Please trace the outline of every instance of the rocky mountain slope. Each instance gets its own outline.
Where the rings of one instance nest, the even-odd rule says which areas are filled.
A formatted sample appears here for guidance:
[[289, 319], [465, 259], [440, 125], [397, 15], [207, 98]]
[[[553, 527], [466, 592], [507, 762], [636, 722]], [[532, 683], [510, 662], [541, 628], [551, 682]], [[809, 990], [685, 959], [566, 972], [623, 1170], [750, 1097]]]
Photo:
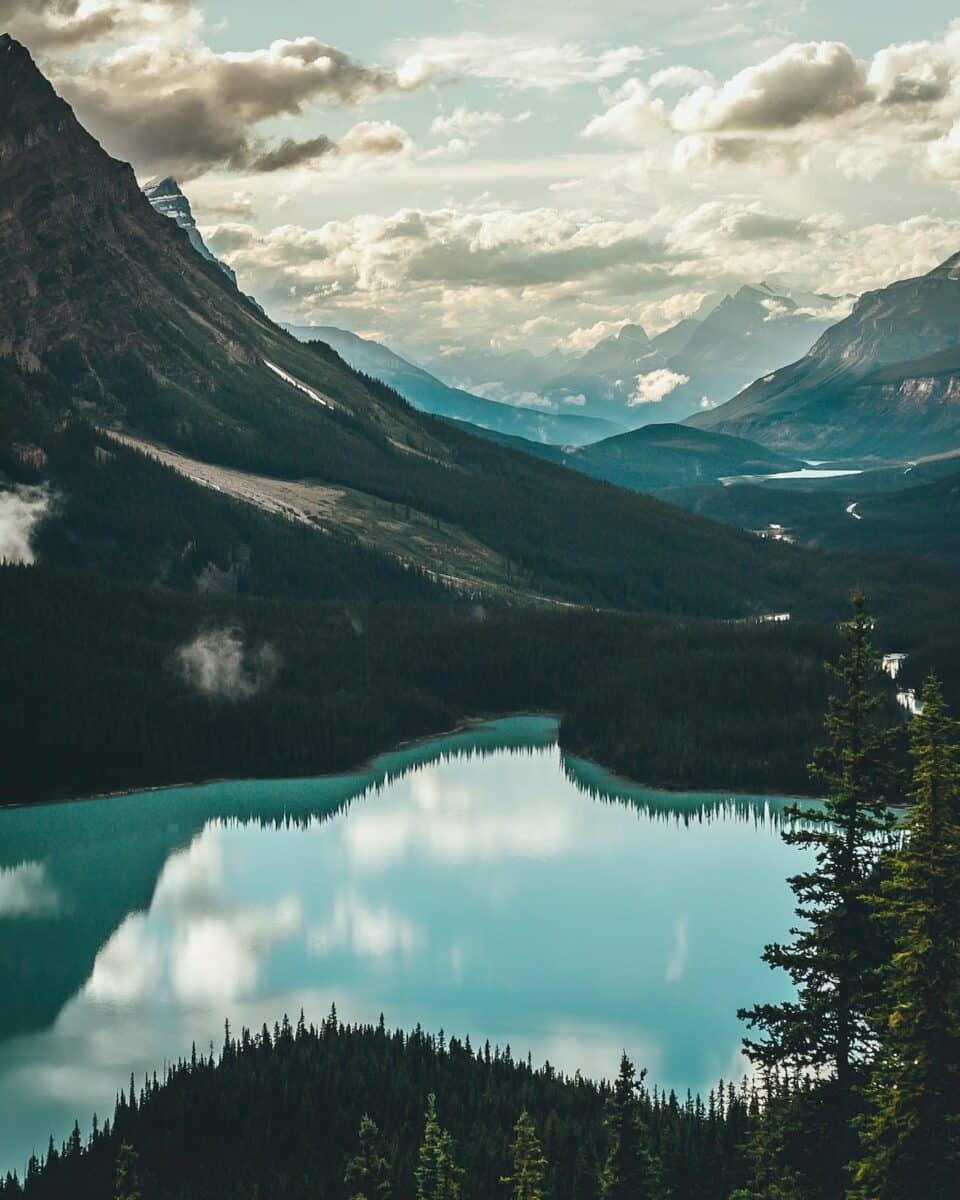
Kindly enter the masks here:
[[958, 253], [924, 276], [905, 279], [861, 297], [849, 317], [826, 330], [806, 356], [762, 378], [717, 409], [691, 417], [690, 425], [752, 438], [772, 447], [816, 457], [875, 456], [898, 459], [940, 453], [960, 445], [960, 257]]
[[[454, 540], [496, 576], [485, 588], [508, 598], [727, 616], [777, 609], [809, 592], [805, 559], [664, 505], [486, 442], [417, 412], [392, 390], [355, 374], [329, 346], [300, 344], [241, 295], [219, 268], [196, 253], [183, 230], [150, 207], [127, 164], [116, 162], [85, 132], [19, 43], [4, 35], [0, 43], [0, 269], [6, 285], [0, 320], [0, 467], [8, 480], [63, 487], [61, 521], [80, 508], [86, 516], [61, 543], [77, 562], [80, 537], [88, 564], [107, 571], [149, 543], [173, 565], [192, 549], [176, 535], [164, 505], [150, 506], [149, 459], [114, 454], [110, 438], [116, 434], [151, 452], [175, 455], [183, 473], [194, 479], [198, 463], [241, 474], [242, 504], [255, 505], [285, 529], [277, 479], [328, 489], [320, 509], [288, 517], [305, 531], [354, 545], [365, 504], [377, 509], [364, 549], [435, 576], [449, 576], [447, 547]], [[209, 521], [212, 540], [222, 527], [215, 489], [178, 479], [177, 506]], [[213, 564], [224, 573], [249, 556], [250, 546], [237, 545]], [[473, 595], [485, 592], [475, 581], [452, 579], [452, 586]], [[140, 524], [123, 524], [135, 492]], [[97, 532], [108, 519], [114, 522], [109, 541]], [[405, 562], [403, 546], [416, 546], [417, 558]]]

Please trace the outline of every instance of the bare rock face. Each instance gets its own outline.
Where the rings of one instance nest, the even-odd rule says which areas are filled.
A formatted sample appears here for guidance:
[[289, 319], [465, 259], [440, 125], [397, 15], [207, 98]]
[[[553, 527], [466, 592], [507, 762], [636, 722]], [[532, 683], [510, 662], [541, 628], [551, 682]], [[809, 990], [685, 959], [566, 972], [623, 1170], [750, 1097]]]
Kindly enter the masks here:
[[152, 207], [161, 214], [173, 220], [186, 233], [191, 245], [201, 256], [217, 265], [236, 286], [237, 280], [236, 274], [229, 266], [218, 259], [207, 247], [197, 227], [189, 201], [175, 179], [167, 177], [159, 181], [147, 185], [143, 190]]
[[861, 297], [849, 317], [825, 331], [805, 357], [758, 381], [721, 407], [690, 418], [690, 425], [752, 438], [770, 446], [825, 457], [856, 455], [902, 458], [944, 452], [960, 445], [960, 254], [956, 254], [926, 275], [902, 280]]
[[[237, 345], [250, 308], [220, 270], [195, 254], [184, 231], [155, 212], [139, 188], [131, 166], [111, 158], [77, 120], [70, 106], [55, 93], [24, 47], [6, 34], [0, 40], [0, 272], [4, 282], [4, 301], [0, 308], [0, 356], [22, 374], [22, 392], [41, 394], [61, 406], [95, 405], [107, 411], [121, 411], [133, 393], [150, 391], [150, 379], [170, 377], [186, 384], [215, 387], [218, 352]], [[189, 344], [201, 324], [212, 349], [205, 363]], [[180, 352], [162, 353], [164, 342], [179, 345]]]

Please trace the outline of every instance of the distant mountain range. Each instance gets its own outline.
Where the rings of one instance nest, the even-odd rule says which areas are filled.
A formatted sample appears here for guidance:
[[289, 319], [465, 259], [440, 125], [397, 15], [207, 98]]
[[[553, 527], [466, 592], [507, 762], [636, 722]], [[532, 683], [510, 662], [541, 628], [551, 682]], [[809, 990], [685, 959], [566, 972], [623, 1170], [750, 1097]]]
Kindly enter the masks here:
[[764, 376], [720, 407], [691, 417], [689, 423], [698, 428], [744, 436], [785, 451], [818, 457], [865, 456], [900, 459], [939, 453], [960, 446], [960, 254], [956, 254], [924, 276], [905, 279], [862, 296], [846, 319], [828, 328], [804, 357]]
[[354, 369], [383, 382], [394, 388], [419, 410], [536, 442], [578, 445], [602, 439], [620, 428], [616, 423], [599, 418], [570, 413], [554, 414], [548, 411], [494, 401], [448, 386], [422, 368], [410, 362], [380, 343], [332, 326], [303, 326], [286, 324], [285, 328], [301, 341], [319, 340], [331, 346]]
[[705, 407], [720, 404], [759, 376], [805, 353], [830, 322], [827, 313], [838, 304], [834, 297], [794, 293], [765, 283], [743, 287], [706, 308], [702, 315], [687, 318], [652, 339], [640, 325], [628, 324], [580, 356], [556, 352], [541, 358], [522, 352], [484, 358], [451, 355], [431, 365], [438, 374], [500, 398], [533, 396], [562, 413], [575, 406], [580, 414], [603, 417], [626, 429], [680, 420]]

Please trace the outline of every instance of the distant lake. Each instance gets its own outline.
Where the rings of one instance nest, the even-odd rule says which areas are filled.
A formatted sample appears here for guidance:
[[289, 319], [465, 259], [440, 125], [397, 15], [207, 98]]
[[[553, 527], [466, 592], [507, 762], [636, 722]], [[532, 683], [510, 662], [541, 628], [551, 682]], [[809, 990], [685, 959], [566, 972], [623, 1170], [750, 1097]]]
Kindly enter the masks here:
[[777, 821], [785, 800], [667, 793], [632, 786], [557, 750], [555, 721], [527, 716], [503, 720], [384, 756], [361, 773], [318, 780], [234, 782], [0, 812], [0, 1172], [23, 1169], [31, 1150], [43, 1154], [51, 1131], [59, 1144], [78, 1117], [85, 1132], [93, 1112], [110, 1117], [117, 1089], [172, 1060], [221, 1041], [225, 1017], [236, 1030], [300, 1014], [318, 1023], [335, 1002], [341, 1018], [439, 1031], [510, 1047], [514, 1054], [595, 1076], [615, 1074], [623, 1048], [649, 1070], [649, 1081], [684, 1092], [743, 1074], [737, 1006], [785, 997], [787, 984], [759, 961], [763, 944], [787, 933], [793, 901], [784, 879], [803, 862], [800, 852], [781, 844]]

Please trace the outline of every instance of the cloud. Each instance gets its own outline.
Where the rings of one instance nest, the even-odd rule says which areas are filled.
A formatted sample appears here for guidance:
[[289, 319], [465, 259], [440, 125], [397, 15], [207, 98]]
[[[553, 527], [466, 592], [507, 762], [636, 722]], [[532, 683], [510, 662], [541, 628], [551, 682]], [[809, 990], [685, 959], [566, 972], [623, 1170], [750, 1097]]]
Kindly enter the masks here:
[[678, 387], [689, 382], [689, 377], [668, 368], [659, 368], [636, 377], [636, 387], [632, 396], [628, 399], [627, 404], [631, 407], [660, 402]]
[[53, 493], [47, 484], [32, 486], [20, 485], [8, 490], [0, 490], [0, 561], [11, 563], [29, 564], [35, 561], [33, 539], [39, 525], [53, 510], [55, 499]]
[[60, 898], [56, 888], [47, 875], [46, 867], [43, 863], [30, 861], [11, 868], [0, 868], [0, 918], [49, 916], [59, 910]]
[[410, 46], [396, 73], [401, 85], [408, 88], [455, 77], [464, 76], [499, 82], [518, 89], [534, 88], [551, 91], [582, 83], [597, 83], [617, 78], [635, 64], [649, 58], [655, 51], [634, 45], [591, 51], [576, 43], [563, 43], [517, 37], [490, 36], [472, 31], [453, 36], [424, 38]]
[[0, 0], [0, 29], [8, 31], [35, 50], [54, 50], [101, 43], [122, 37], [148, 37], [174, 26], [180, 29], [196, 28], [200, 22], [191, 0]]
[[279, 655], [269, 643], [264, 643], [255, 649], [245, 647], [240, 632], [232, 627], [205, 631], [199, 634], [190, 642], [178, 648], [175, 659], [180, 674], [184, 681], [204, 696], [233, 702], [247, 700], [272, 684], [280, 668]]
[[399, 954], [408, 954], [422, 942], [422, 932], [407, 919], [397, 915], [386, 907], [374, 908], [353, 893], [337, 896], [332, 913], [327, 919], [313, 928], [308, 935], [308, 948], [313, 955], [320, 956], [328, 954], [337, 949], [347, 949], [357, 957], [383, 959]]
[[584, 130], [584, 136], [590, 138], [602, 138], [625, 144], [644, 144], [653, 134], [658, 134], [669, 128], [668, 110], [662, 98], [653, 95], [650, 89], [637, 79], [628, 80], [611, 98], [610, 107], [602, 114], [590, 120]]
[[336, 143], [324, 134], [301, 142], [290, 138], [283, 139], [278, 145], [255, 156], [247, 165], [247, 169], [256, 172], [271, 172], [311, 163], [320, 158], [336, 151]]
[[263, 147], [252, 131], [261, 122], [279, 117], [304, 115], [309, 105], [320, 99], [343, 105], [355, 104], [402, 87], [394, 72], [365, 65], [313, 37], [274, 41], [267, 48], [248, 52], [216, 53], [198, 38], [134, 44], [90, 63], [81, 74], [62, 67], [55, 71], [55, 82], [83, 120], [114, 154], [132, 161], [138, 169], [187, 179], [216, 166], [269, 171], [321, 156], [332, 148], [327, 138], [285, 139], [273, 149]]
[[866, 78], [866, 67], [844, 44], [833, 42], [792, 44], [760, 64], [746, 68], [718, 88], [705, 84], [679, 101], [672, 115], [674, 127], [687, 132], [722, 132], [790, 129], [809, 121], [832, 118], [868, 102], [871, 97]]

